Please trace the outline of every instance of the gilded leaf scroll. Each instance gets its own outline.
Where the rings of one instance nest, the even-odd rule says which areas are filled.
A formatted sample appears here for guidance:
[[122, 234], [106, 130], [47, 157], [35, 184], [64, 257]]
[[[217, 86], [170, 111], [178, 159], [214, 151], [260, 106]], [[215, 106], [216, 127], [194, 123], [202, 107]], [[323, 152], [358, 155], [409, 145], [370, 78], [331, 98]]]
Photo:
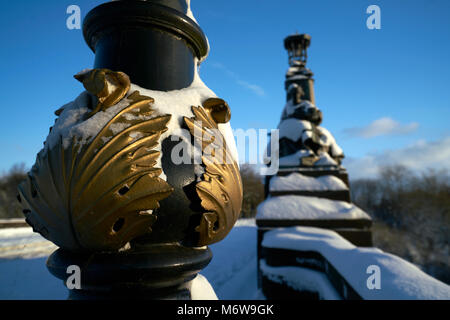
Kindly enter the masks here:
[[[53, 147], [40, 152], [27, 180], [19, 186], [20, 199], [28, 222], [45, 237], [61, 247], [73, 250], [118, 250], [132, 239], [150, 232], [156, 217], [150, 211], [159, 207], [159, 201], [167, 197], [174, 189], [159, 176], [163, 170], [154, 167], [160, 154], [157, 150], [161, 134], [167, 130], [166, 126], [170, 119], [170, 115], [154, 117], [151, 106], [153, 99], [139, 94], [136, 90], [126, 98], [129, 103], [121, 111], [114, 115], [90, 142], [83, 145], [74, 137], [68, 148], [64, 148], [62, 140]], [[89, 117], [115, 104], [124, 98], [130, 87], [129, 79], [125, 74], [104, 69], [91, 71], [79, 77], [89, 92], [97, 97], [99, 103], [93, 109]], [[118, 124], [125, 128], [119, 132], [111, 129]]]
[[[228, 122], [230, 118], [230, 114], [228, 106], [223, 99], [213, 98], [207, 100], [203, 103], [203, 107], [192, 107], [194, 118], [184, 118], [186, 124], [197, 143], [201, 144], [202, 152], [202, 161], [205, 171], [202, 177], [202, 181], [198, 182], [196, 186], [196, 190], [201, 202], [201, 206], [205, 211], [201, 217], [200, 223], [196, 230], [199, 234], [199, 241], [198, 245], [202, 246], [220, 241], [227, 235], [234, 225], [239, 216], [241, 209], [243, 194], [242, 183], [238, 166], [227, 147], [225, 141], [218, 128], [218, 123], [223, 123]], [[204, 152], [208, 149], [214, 152]]]

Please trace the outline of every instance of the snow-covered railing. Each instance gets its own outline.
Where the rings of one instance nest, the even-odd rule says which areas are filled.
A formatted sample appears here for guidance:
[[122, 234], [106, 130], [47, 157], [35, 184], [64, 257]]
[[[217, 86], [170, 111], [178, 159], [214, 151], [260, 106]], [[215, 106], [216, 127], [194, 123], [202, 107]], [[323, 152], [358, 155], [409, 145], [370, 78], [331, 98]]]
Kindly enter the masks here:
[[[261, 243], [265, 233], [276, 228], [299, 226], [331, 229], [355, 245], [364, 247], [372, 245], [372, 234], [370, 229], [372, 224], [370, 216], [351, 202], [348, 181], [348, 176], [345, 170], [308, 170], [304, 168], [297, 168], [289, 171], [279, 172], [278, 175], [266, 178], [266, 199], [258, 206], [256, 220], [258, 228], [257, 251], [258, 257], [262, 256]], [[266, 285], [261, 275], [261, 268], [265, 265], [260, 263], [258, 258], [258, 283], [260, 287]], [[273, 282], [269, 286], [276, 286]], [[272, 291], [278, 291], [274, 287]], [[314, 277], [318, 279], [322, 277]]]
[[324, 229], [308, 227], [291, 227], [274, 229], [265, 233], [261, 245], [262, 249], [261, 260], [259, 264], [263, 279], [263, 292], [268, 298], [274, 295], [282, 296], [284, 287], [292, 297], [292, 292], [303, 293], [309, 293], [311, 297], [315, 297], [323, 299], [381, 299], [385, 300], [416, 299], [450, 299], [450, 287], [436, 279], [426, 274], [416, 266], [396, 256], [382, 251], [376, 248], [366, 248], [356, 247], [333, 231]]
[[12, 228], [25, 227], [29, 227], [29, 226], [25, 221], [25, 219], [18, 218], [14, 218], [12, 219], [0, 219], [0, 229], [3, 228]]

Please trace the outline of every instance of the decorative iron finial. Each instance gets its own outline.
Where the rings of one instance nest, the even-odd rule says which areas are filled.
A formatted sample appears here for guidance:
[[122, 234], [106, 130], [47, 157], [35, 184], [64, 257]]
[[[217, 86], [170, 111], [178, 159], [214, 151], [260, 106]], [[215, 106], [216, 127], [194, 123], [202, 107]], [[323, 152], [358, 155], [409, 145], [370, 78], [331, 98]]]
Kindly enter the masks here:
[[309, 47], [311, 40], [311, 36], [307, 34], [300, 34], [296, 33], [296, 34], [287, 37], [284, 41], [284, 45], [286, 50], [288, 50], [289, 58], [289, 64], [292, 66], [305, 66], [307, 61], [307, 48]]

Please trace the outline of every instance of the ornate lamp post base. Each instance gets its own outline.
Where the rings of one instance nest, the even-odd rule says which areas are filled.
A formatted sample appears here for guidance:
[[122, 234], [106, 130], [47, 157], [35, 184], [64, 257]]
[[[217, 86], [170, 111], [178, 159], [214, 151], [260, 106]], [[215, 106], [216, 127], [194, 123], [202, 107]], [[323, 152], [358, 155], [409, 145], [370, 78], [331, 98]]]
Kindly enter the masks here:
[[[233, 151], [234, 140], [229, 122], [231, 113], [226, 102], [218, 97], [200, 80], [196, 68], [209, 52], [207, 39], [191, 14], [188, 0], [123, 0], [104, 3], [89, 12], [84, 20], [83, 33], [89, 46], [95, 53], [94, 69], [85, 70], [74, 76], [87, 89], [78, 98], [55, 112], [58, 117], [26, 181], [19, 186], [19, 197], [27, 222], [40, 234], [61, 248], [52, 254], [47, 261], [48, 270], [58, 278], [64, 280], [70, 290], [69, 299], [182, 299], [201, 298], [198, 293], [191, 295], [190, 289], [205, 281], [192, 281], [212, 258], [212, 252], [205, 246], [222, 240], [232, 228], [240, 213], [243, 194], [237, 156]], [[182, 164], [172, 158], [174, 149], [183, 158]], [[71, 281], [78, 271], [80, 280], [72, 290]], [[193, 156], [197, 153], [202, 155], [198, 164]], [[178, 149], [174, 141], [187, 148]], [[73, 275], [69, 266], [77, 266]]]
[[208, 247], [192, 248], [185, 247], [178, 244], [163, 244], [143, 245], [139, 244], [128, 250], [116, 253], [98, 252], [90, 254], [78, 254], [61, 249], [54, 252], [47, 261], [47, 267], [52, 274], [66, 283], [69, 276], [67, 269], [71, 264], [80, 267], [81, 283], [81, 288], [69, 290], [69, 299], [172, 299], [187, 300], [191, 299], [189, 282], [195, 278], [199, 271], [209, 263], [212, 257], [212, 253]]

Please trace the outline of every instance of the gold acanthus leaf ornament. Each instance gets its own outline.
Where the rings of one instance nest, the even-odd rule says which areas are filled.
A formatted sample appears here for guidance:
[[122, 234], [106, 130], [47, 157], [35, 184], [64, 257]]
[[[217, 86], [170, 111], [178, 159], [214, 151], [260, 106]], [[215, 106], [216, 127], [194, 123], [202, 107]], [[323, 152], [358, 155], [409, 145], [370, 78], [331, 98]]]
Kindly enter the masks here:
[[[73, 137], [69, 147], [64, 148], [62, 136], [58, 144], [47, 150], [43, 149], [37, 156], [36, 162], [28, 175], [28, 179], [19, 186], [19, 195], [28, 223], [46, 238], [62, 248], [87, 251], [102, 250], [110, 251], [119, 249], [132, 239], [151, 232], [151, 227], [156, 219], [151, 210], [159, 207], [159, 201], [167, 197], [174, 190], [169, 184], [159, 177], [162, 172], [161, 168], [155, 168], [160, 152], [156, 150], [162, 133], [166, 131], [171, 115], [153, 117], [152, 98], [140, 95], [137, 90], [126, 98], [127, 105], [112, 117], [89, 143], [81, 144], [78, 137]], [[122, 73], [116, 73], [109, 70], [93, 70], [89, 73], [84, 75], [82, 80], [87, 89], [98, 98], [98, 105], [93, 108], [96, 112], [107, 108], [124, 98], [130, 86], [128, 77]], [[107, 91], [101, 89], [101, 83], [106, 83]], [[112, 129], [118, 127], [125, 128], [118, 132]], [[89, 114], [94, 117], [95, 112]]]
[[[243, 188], [238, 165], [227, 147], [226, 142], [219, 130], [218, 124], [228, 122], [231, 116], [228, 105], [222, 99], [212, 98], [205, 101], [202, 107], [192, 107], [193, 118], [184, 117], [184, 120], [196, 142], [202, 148], [202, 163], [205, 169], [201, 181], [196, 184], [196, 190], [201, 202], [201, 206], [205, 211], [201, 217], [200, 223], [195, 230], [199, 233], [199, 246], [211, 244], [222, 240], [231, 230], [240, 214], [243, 196]], [[212, 152], [205, 152], [207, 148]]]
[[94, 95], [98, 98], [98, 102], [97, 107], [90, 112], [89, 117], [100, 111], [103, 111], [107, 108], [117, 103], [125, 97], [130, 88], [130, 79], [124, 72], [116, 72], [106, 69], [93, 69], [93, 70], [75, 75], [74, 78], [83, 83], [86, 90]]

